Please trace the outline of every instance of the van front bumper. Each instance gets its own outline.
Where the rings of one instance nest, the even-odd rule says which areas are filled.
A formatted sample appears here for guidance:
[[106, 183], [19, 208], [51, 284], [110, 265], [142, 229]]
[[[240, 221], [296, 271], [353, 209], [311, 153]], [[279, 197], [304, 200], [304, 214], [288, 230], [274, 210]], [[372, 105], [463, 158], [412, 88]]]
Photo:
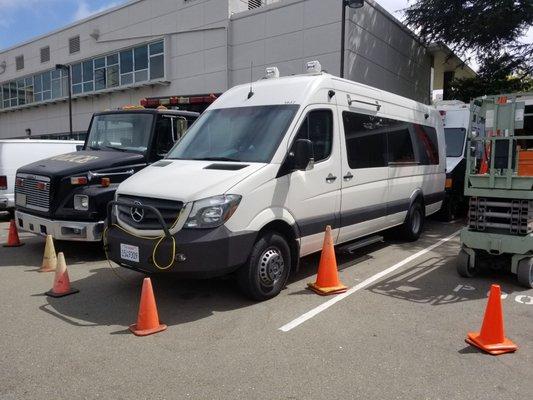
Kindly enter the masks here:
[[[256, 238], [257, 232], [231, 232], [224, 226], [212, 229], [183, 229], [172, 235], [175, 241], [175, 253], [173, 249], [173, 240], [166, 238], [162, 239], [154, 252], [154, 249], [160, 239], [148, 239], [134, 236], [116, 225], [112, 225], [106, 232], [104, 241], [110, 259], [123, 267], [147, 273], [155, 273], [159, 272], [194, 278], [207, 278], [225, 275], [234, 271], [244, 264], [248, 258]], [[124, 258], [124, 254], [121, 250], [126, 248], [133, 251], [134, 257]]]
[[19, 230], [33, 233], [44, 236], [51, 235], [58, 240], [96, 242], [101, 241], [104, 227], [104, 221], [96, 222], [62, 221], [43, 218], [18, 211], [16, 211], [15, 216], [16, 223]]

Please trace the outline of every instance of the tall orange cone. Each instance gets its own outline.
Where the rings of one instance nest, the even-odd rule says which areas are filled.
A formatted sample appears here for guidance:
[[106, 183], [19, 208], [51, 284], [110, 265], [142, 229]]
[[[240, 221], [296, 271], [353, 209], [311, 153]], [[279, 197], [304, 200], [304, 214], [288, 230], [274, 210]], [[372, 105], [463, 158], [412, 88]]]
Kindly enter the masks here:
[[518, 349], [517, 345], [505, 337], [504, 330], [503, 314], [501, 300], [501, 291], [499, 285], [492, 285], [481, 329], [481, 332], [469, 332], [467, 337], [466, 342], [481, 349], [486, 352], [493, 355], [498, 355], [506, 353], [514, 352]]
[[129, 328], [131, 332], [138, 336], [145, 336], [159, 332], [167, 329], [166, 325], [160, 323], [156, 304], [151, 281], [150, 278], [144, 278], [141, 295], [140, 305], [138, 313], [137, 323], [130, 326]]
[[25, 244], [21, 242], [19, 238], [15, 220], [11, 220], [10, 223], [8, 237], [7, 243], [2, 246], [5, 247], [19, 247]]
[[57, 266], [57, 258], [54, 245], [53, 238], [51, 235], [47, 235], [43, 259], [41, 267], [37, 272], [52, 272], [56, 270]]
[[345, 292], [349, 288], [339, 281], [333, 241], [331, 231], [331, 226], [328, 225], [326, 228], [322, 251], [318, 271], [317, 278], [315, 283], [308, 283], [308, 287], [312, 290], [321, 295], [331, 295]]
[[50, 291], [46, 292], [46, 295], [56, 298], [62, 297], [77, 293], [80, 291], [70, 286], [70, 282], [64, 255], [61, 251], [57, 256], [57, 267], [55, 271], [55, 274], [53, 287]]

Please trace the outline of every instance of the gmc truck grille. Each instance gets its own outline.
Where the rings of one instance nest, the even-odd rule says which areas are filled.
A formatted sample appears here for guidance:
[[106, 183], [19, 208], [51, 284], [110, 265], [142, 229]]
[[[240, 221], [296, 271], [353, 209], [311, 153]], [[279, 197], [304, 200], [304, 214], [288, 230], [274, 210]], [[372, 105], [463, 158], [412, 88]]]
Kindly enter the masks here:
[[27, 174], [17, 174], [15, 189], [15, 201], [17, 206], [46, 212], [49, 211], [50, 203], [50, 178], [45, 176], [39, 176]]
[[503, 232], [518, 235], [525, 235], [533, 232], [533, 201], [528, 200], [505, 199], [472, 197], [470, 198], [468, 219], [469, 229], [474, 231]]
[[142, 197], [121, 195], [117, 200], [125, 205], [117, 205], [118, 213], [118, 217], [120, 221], [136, 229], [143, 230], [162, 230], [163, 228], [159, 222], [154, 212], [147, 209], [143, 209], [135, 206], [144, 205], [151, 206], [157, 209], [161, 214], [166, 225], [169, 229], [175, 224], [183, 207], [183, 202]]

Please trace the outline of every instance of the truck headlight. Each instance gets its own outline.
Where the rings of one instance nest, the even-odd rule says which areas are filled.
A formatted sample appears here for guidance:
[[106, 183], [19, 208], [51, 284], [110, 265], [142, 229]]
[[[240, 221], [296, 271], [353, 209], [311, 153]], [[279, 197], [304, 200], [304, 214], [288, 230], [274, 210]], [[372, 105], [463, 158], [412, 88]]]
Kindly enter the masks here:
[[204, 199], [194, 202], [194, 203], [189, 216], [184, 226], [186, 228], [214, 228], [222, 225], [233, 215], [239, 204], [242, 197], [238, 195], [221, 195]]
[[74, 209], [76, 210], [83, 211], [87, 211], [89, 208], [89, 197], [86, 195], [74, 195]]

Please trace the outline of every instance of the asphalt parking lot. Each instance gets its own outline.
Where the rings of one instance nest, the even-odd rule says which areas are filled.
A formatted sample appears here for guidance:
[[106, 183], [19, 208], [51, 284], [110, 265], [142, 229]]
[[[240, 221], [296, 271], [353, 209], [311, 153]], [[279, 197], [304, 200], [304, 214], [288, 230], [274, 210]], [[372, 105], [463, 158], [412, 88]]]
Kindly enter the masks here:
[[[351, 256], [338, 256], [341, 281], [355, 289], [339, 299], [318, 296], [305, 289], [306, 283], [313, 280], [319, 259], [315, 256], [304, 258], [302, 268], [279, 297], [263, 303], [252, 303], [242, 297], [231, 280], [182, 281], [161, 277], [152, 279], [160, 317], [169, 327], [165, 332], [142, 338], [130, 334], [126, 327], [135, 322], [143, 275], [109, 266], [99, 246], [61, 242], [56, 243], [56, 250], [65, 252], [72, 285], [80, 290], [78, 294], [60, 299], [48, 298], [42, 294], [52, 286], [53, 275], [34, 272], [42, 261], [44, 238], [20, 234], [26, 246], [0, 250], [0, 399], [112, 399], [455, 399], [530, 399], [533, 391], [533, 292], [517, 285], [513, 277], [490, 273], [469, 280], [461, 278], [455, 272], [454, 258], [459, 249], [459, 238], [453, 235], [462, 224], [428, 221], [424, 235], [416, 244], [390, 240], [361, 250]], [[521, 347], [516, 353], [495, 357], [481, 353], [464, 342], [467, 332], [480, 330], [490, 283], [499, 283], [507, 296], [503, 301], [507, 336]], [[5, 219], [0, 225], [0, 242], [5, 243], [8, 225]]]

